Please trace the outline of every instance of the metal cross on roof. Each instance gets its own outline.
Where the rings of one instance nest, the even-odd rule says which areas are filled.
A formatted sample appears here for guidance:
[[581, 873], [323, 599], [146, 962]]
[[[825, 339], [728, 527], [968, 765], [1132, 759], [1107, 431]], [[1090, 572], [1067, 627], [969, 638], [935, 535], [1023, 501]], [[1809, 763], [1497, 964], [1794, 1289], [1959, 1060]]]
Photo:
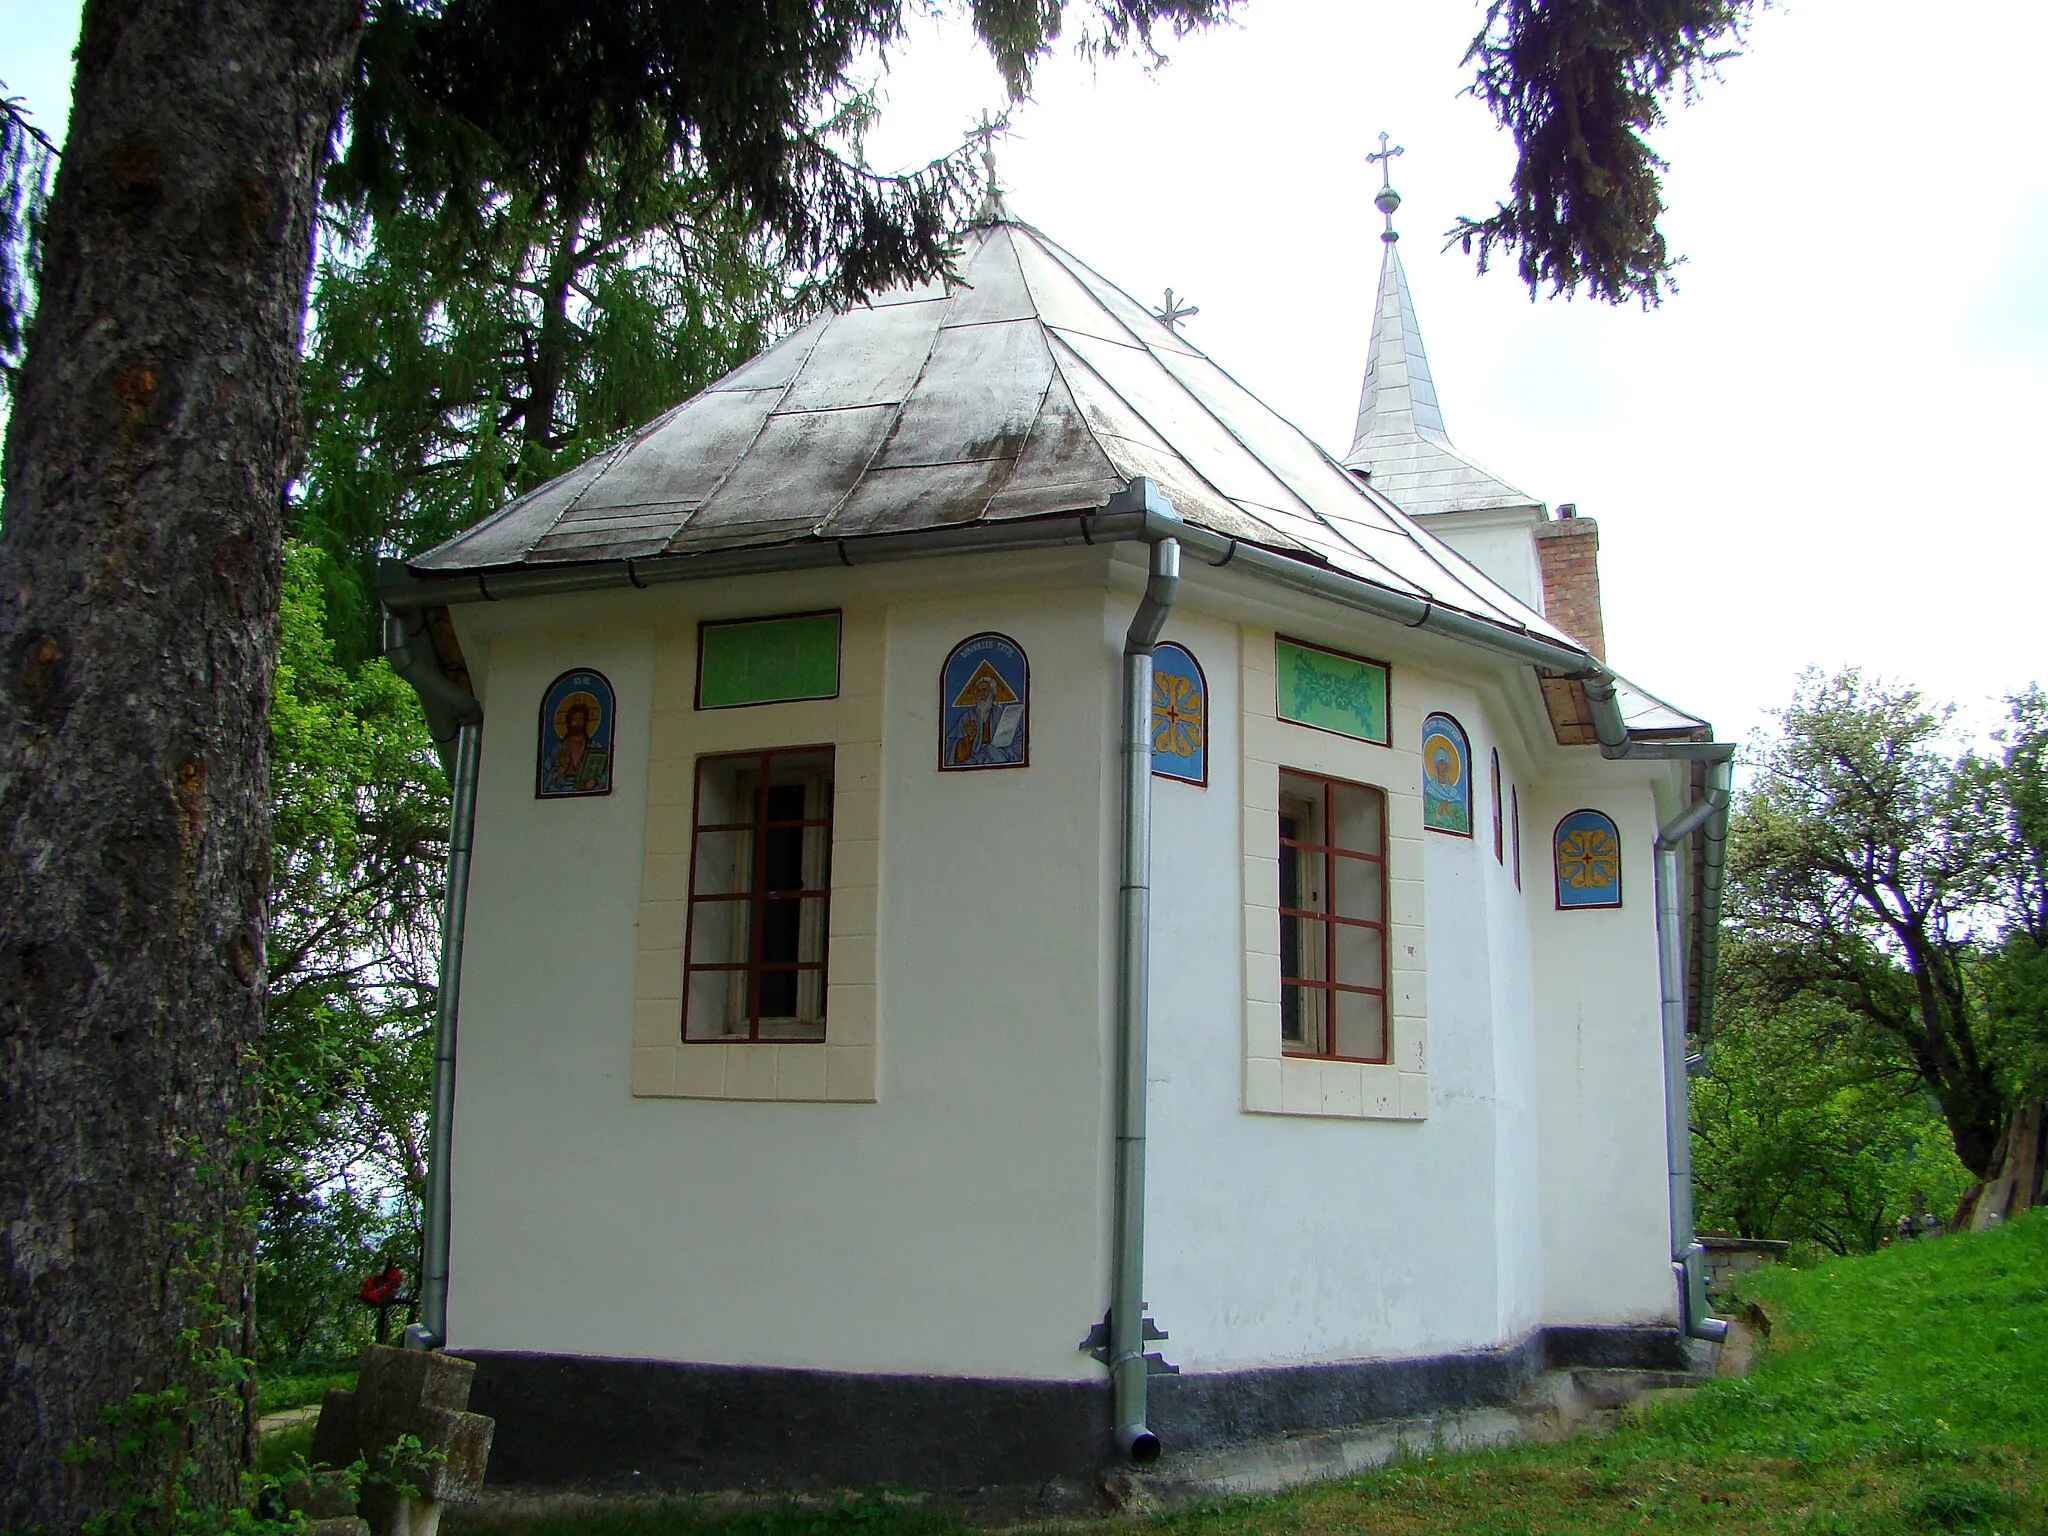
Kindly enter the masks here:
[[1376, 152], [1367, 152], [1365, 157], [1369, 163], [1377, 163], [1381, 165], [1383, 176], [1383, 186], [1390, 186], [1390, 163], [1392, 158], [1402, 155], [1406, 151], [1402, 145], [1389, 148], [1389, 135], [1384, 131], [1379, 134], [1381, 149]]
[[1002, 197], [1002, 190], [998, 175], [994, 145], [996, 138], [1008, 131], [1008, 115], [993, 119], [984, 107], [979, 124], [972, 131], [969, 137], [981, 140], [985, 182], [985, 195], [981, 217], [984, 222], [995, 222], [1008, 217]]
[[1180, 304], [1177, 300], [1170, 286], [1164, 290], [1164, 306], [1150, 312], [1177, 335], [1180, 323], [1185, 319], [1200, 313], [1198, 306]]
[[1385, 226], [1381, 239], [1390, 244], [1399, 237], [1393, 228], [1393, 215], [1401, 203], [1401, 195], [1391, 187], [1390, 172], [1391, 159], [1405, 153], [1404, 146], [1389, 146], [1389, 135], [1383, 131], [1379, 135], [1381, 149], [1376, 152], [1366, 152], [1367, 163], [1378, 163], [1382, 170], [1383, 184], [1373, 201], [1385, 217]]

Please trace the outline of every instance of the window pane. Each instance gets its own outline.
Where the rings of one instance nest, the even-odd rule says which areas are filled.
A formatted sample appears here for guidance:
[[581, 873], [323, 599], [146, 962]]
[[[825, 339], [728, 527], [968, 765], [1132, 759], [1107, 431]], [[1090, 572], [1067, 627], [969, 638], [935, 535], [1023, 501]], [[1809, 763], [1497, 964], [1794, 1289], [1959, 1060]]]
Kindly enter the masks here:
[[[1283, 979], [1327, 980], [1327, 963], [1328, 923], [1320, 919], [1301, 917], [1291, 920], [1283, 919], [1283, 950], [1281, 961]], [[1289, 936], [1285, 925], [1291, 921], [1293, 943], [1287, 942]]]
[[[1321, 988], [1283, 984], [1283, 1052], [1290, 1054], [1327, 1054], [1327, 1018], [1330, 993]], [[1290, 1020], [1297, 1033], [1289, 1036]]]
[[689, 963], [694, 967], [744, 962], [748, 959], [748, 934], [749, 902], [743, 901], [704, 901], [692, 903], [689, 942]]
[[747, 823], [756, 819], [754, 787], [758, 779], [759, 760], [751, 758], [705, 759], [699, 761], [695, 824], [701, 826]]
[[792, 970], [770, 970], [758, 973], [756, 980], [759, 1010], [762, 1019], [793, 1018], [796, 1012], [797, 992], [797, 973]]
[[1334, 819], [1334, 845], [1340, 848], [1377, 855], [1383, 848], [1381, 804], [1382, 798], [1380, 791], [1344, 784], [1331, 784], [1330, 789]]
[[764, 901], [761, 905], [761, 938], [758, 958], [765, 965], [786, 965], [817, 956], [805, 956], [801, 951], [802, 907], [806, 904], [794, 899]]
[[752, 851], [753, 835], [746, 831], [701, 832], [697, 835], [693, 895], [742, 893], [748, 890]]
[[[1283, 841], [1279, 847], [1279, 905], [1283, 908], [1300, 908], [1304, 907], [1303, 886], [1303, 863], [1318, 856], [1304, 853]], [[1281, 821], [1281, 838], [1290, 838], [1289, 826], [1294, 825], [1292, 819], [1282, 816]]]
[[1387, 1056], [1384, 1017], [1384, 999], [1378, 996], [1352, 993], [1336, 993], [1335, 997], [1336, 1015], [1335, 1055], [1383, 1062]]
[[1380, 862], [1338, 855], [1334, 857], [1335, 885], [1335, 912], [1341, 916], [1380, 921], [1384, 919], [1384, 867]]
[[1342, 985], [1381, 988], [1384, 984], [1383, 956], [1385, 947], [1381, 930], [1346, 924], [1336, 924], [1335, 931], [1336, 974], [1333, 979]]
[[747, 1037], [749, 1028], [744, 1007], [743, 973], [692, 971], [687, 979], [685, 1015], [686, 1039], [695, 1041]]

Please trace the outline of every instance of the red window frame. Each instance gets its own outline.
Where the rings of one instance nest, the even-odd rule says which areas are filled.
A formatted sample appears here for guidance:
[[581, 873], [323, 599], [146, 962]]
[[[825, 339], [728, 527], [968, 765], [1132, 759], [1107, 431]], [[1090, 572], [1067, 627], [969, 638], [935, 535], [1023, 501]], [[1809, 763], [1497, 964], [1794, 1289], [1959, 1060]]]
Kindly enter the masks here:
[[[1327, 993], [1324, 1032], [1331, 1049], [1320, 1051], [1303, 1049], [1283, 1040], [1282, 1054], [1301, 1058], [1385, 1064], [1391, 1060], [1392, 1029], [1388, 1003], [1388, 939], [1387, 906], [1391, 896], [1386, 870], [1387, 798], [1384, 788], [1284, 767], [1281, 771], [1282, 793], [1289, 778], [1321, 786], [1322, 829], [1320, 842], [1279, 837], [1279, 846], [1305, 856], [1319, 855], [1323, 861], [1322, 886], [1330, 911], [1322, 912], [1280, 905], [1279, 916], [1322, 925], [1323, 979], [1287, 976], [1285, 955], [1281, 957], [1282, 1014], [1287, 987]], [[1375, 1057], [1346, 1056], [1336, 1053], [1338, 996], [1344, 993], [1379, 997], [1382, 1052]], [[1336, 860], [1342, 856], [1377, 865], [1380, 873], [1380, 920], [1350, 917], [1336, 913]], [[1338, 925], [1376, 930], [1380, 935], [1380, 984], [1376, 987], [1336, 982], [1336, 944]], [[1338, 788], [1365, 792], [1378, 800], [1378, 848], [1371, 850], [1351, 848], [1337, 843], [1334, 792]]]
[[[762, 977], [771, 972], [826, 972], [829, 960], [830, 865], [832, 815], [829, 797], [824, 817], [768, 818], [767, 809], [774, 759], [796, 756], [834, 755], [833, 747], [828, 744], [700, 756], [693, 784], [690, 892], [685, 919], [684, 992], [682, 1031], [683, 1043], [719, 1044], [761, 1040]], [[770, 890], [762, 884], [770, 828], [825, 828], [824, 882], [819, 889]], [[786, 962], [762, 959], [765, 907], [770, 900], [817, 899], [821, 905], [818, 960]], [[746, 989], [747, 1034], [703, 1034], [692, 1037], [688, 1012], [693, 974], [713, 972], [739, 974]], [[747, 902], [747, 960], [698, 962], [695, 958], [696, 916], [700, 903]], [[746, 891], [699, 893], [700, 839], [706, 833], [751, 832], [751, 859]], [[705, 771], [752, 762], [758, 771], [751, 816], [745, 821], [705, 823], [702, 808]], [[825, 989], [821, 979], [819, 997], [820, 1035], [824, 1039]], [[775, 1035], [780, 1043], [800, 1043]]]

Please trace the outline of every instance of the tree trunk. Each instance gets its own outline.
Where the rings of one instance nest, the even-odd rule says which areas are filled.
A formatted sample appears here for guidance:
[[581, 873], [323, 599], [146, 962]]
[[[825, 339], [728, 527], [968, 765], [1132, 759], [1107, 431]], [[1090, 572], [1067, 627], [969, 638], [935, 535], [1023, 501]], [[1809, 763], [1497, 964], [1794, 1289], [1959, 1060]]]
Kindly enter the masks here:
[[[361, 22], [361, 0], [87, 0], [70, 130], [51, 206], [39, 311], [8, 433], [0, 543], [0, 1529], [72, 1531], [117, 1487], [100, 1455], [73, 1462], [63, 1453], [100, 1432], [102, 1409], [195, 1378], [187, 1325], [230, 1348], [243, 1336], [247, 1256], [238, 1173], [253, 1122], [250, 1060], [259, 1028], [268, 865], [267, 727], [278, 609], [281, 498], [299, 436], [298, 355], [316, 184]], [[228, 1498], [249, 1434], [243, 1405], [213, 1402], [191, 1424], [199, 1497]]]
[[577, 258], [586, 204], [581, 166], [569, 175], [569, 185], [556, 203], [562, 229], [560, 242], [551, 256], [541, 299], [543, 308], [523, 429], [524, 449], [516, 488], [523, 493], [553, 476], [555, 418], [567, 364], [568, 330], [567, 310], [570, 287], [578, 272]]

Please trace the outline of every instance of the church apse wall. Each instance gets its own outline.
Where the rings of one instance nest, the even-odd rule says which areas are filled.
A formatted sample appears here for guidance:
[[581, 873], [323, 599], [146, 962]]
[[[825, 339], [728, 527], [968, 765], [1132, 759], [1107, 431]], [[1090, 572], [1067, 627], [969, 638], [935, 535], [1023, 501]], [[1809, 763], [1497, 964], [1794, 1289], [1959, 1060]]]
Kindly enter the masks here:
[[[1103, 591], [1099, 559], [1031, 564], [1009, 558], [1004, 595], [963, 579], [971, 562], [718, 584], [617, 594], [458, 614], [487, 708], [459, 1070], [450, 1320], [454, 1348], [1096, 1382], [1101, 1369], [1075, 1345], [1101, 1304], [1107, 1225], [1107, 1028], [1114, 878], [1102, 829], [1114, 803], [1115, 647], [1128, 603]], [[830, 972], [823, 1041], [682, 1042], [680, 1000], [696, 767], [701, 756], [831, 745], [835, 790]], [[831, 607], [844, 615], [843, 675], [835, 698], [696, 709], [699, 623]], [[938, 689], [949, 650], [984, 630], [1010, 636], [1032, 666], [1028, 769], [938, 772]], [[616, 693], [613, 793], [581, 799], [535, 799], [533, 719], [543, 690], [572, 665], [603, 671]], [[867, 1053], [867, 1076], [811, 1077], [804, 1052]]]
[[[1540, 1115], [1545, 1324], [1671, 1323], [1676, 1303], [1669, 1267], [1666, 1165], [1663, 1156], [1663, 1060], [1654, 933], [1653, 850], [1658, 819], [1651, 777], [1641, 770], [1610, 770], [1605, 776], [1547, 781], [1521, 795], [1532, 928], [1536, 937], [1536, 1077]], [[1558, 904], [1558, 827], [1572, 814], [1590, 806], [1612, 819], [1619, 834], [1620, 905], [1566, 907]], [[1656, 1146], [1654, 1157], [1629, 1150]]]
[[[1210, 683], [1210, 770], [1206, 790], [1155, 779], [1153, 1012], [1148, 1287], [1153, 1314], [1173, 1337], [1162, 1349], [1188, 1372], [1492, 1349], [1530, 1335], [1539, 1309], [1533, 1090], [1513, 1075], [1530, 1052], [1529, 936], [1505, 851], [1494, 857], [1485, 777], [1470, 802], [1483, 837], [1427, 833], [1422, 804], [1424, 714], [1449, 705], [1483, 746], [1498, 740], [1484, 705], [1468, 686], [1412, 662], [1404, 637], [1351, 625], [1348, 650], [1391, 658], [1386, 745], [1275, 719], [1274, 628], [1240, 624], [1185, 598], [1165, 633], [1201, 657]], [[1388, 817], [1388, 933], [1402, 963], [1389, 968], [1391, 1036], [1384, 1066], [1288, 1057], [1279, 1003], [1255, 971], [1280, 969], [1272, 900], [1260, 891], [1277, 880], [1275, 756], [1287, 766], [1382, 790]], [[1301, 1078], [1266, 1112], [1249, 1082], [1267, 1063]], [[1271, 1051], [1252, 1054], [1254, 1030], [1272, 1034]]]

